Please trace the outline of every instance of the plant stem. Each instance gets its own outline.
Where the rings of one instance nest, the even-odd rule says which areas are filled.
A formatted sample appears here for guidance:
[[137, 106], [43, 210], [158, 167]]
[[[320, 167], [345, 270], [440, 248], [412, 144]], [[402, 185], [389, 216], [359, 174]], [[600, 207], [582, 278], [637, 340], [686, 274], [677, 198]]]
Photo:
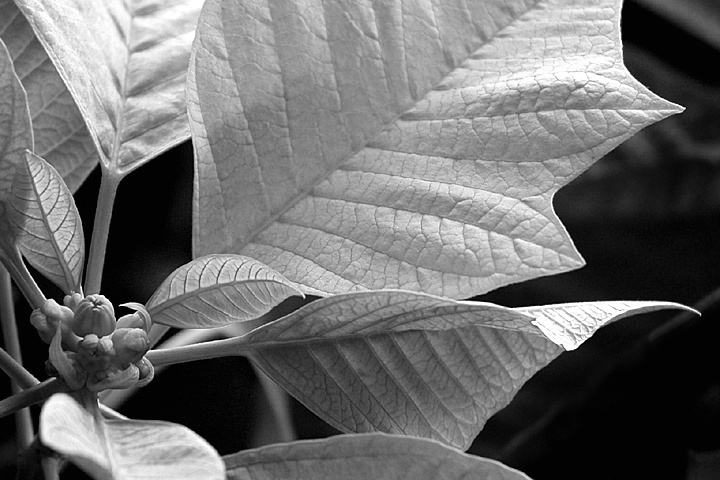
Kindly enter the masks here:
[[[9, 363], [12, 371], [27, 372], [22, 366], [22, 359], [21, 350], [12, 295], [12, 286], [9, 272], [4, 268], [0, 267], [0, 323], [2, 327], [3, 338], [7, 353], [14, 361]], [[16, 433], [16, 440], [18, 451], [24, 450], [32, 441], [35, 435], [31, 416], [28, 408], [23, 408], [15, 413]], [[14, 395], [22, 392], [22, 385], [11, 376], [11, 390]]]
[[100, 292], [105, 257], [113, 208], [118, 186], [123, 177], [118, 175], [103, 167], [100, 188], [94, 222], [93, 231], [86, 273], [86, 278], [84, 288], [84, 295], [96, 294]]
[[273, 430], [274, 436], [266, 431], [261, 433], [254, 439], [258, 444], [253, 446], [256, 447], [271, 443], [291, 442], [297, 439], [296, 433], [290, 409], [290, 401], [288, 393], [265, 373], [257, 367], [255, 363], [251, 362], [252, 367], [255, 372], [270, 407], [273, 422], [264, 426]]
[[10, 275], [33, 309], [40, 308], [46, 300], [45, 296], [39, 288], [26, 266], [16, 245], [14, 244], [9, 245], [5, 242], [0, 242], [0, 261]]
[[59, 473], [62, 460], [60, 458], [53, 456], [43, 456], [41, 462], [45, 480], [60, 480]]
[[228, 338], [230, 339], [215, 340], [202, 343], [175, 348], [171, 348], [155, 350], [150, 350], [146, 355], [147, 359], [156, 367], [164, 365], [183, 363], [191, 361], [230, 356], [249, 355], [254, 348], [250, 348], [239, 343], [237, 338]]
[[21, 389], [27, 389], [40, 383], [38, 379], [35, 377], [21, 365], [7, 352], [4, 349], [0, 348], [0, 367]]
[[2, 417], [34, 404], [42, 402], [51, 396], [56, 393], [70, 391], [69, 387], [62, 381], [52, 378], [37, 385], [29, 388], [0, 401], [0, 417]]

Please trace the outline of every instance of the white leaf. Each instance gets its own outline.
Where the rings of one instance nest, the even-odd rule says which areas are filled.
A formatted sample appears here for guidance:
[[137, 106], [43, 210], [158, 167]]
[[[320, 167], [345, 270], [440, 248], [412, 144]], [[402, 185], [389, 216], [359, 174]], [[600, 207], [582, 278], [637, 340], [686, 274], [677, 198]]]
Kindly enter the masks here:
[[310, 293], [338, 293], [367, 289], [399, 288], [465, 299], [507, 284], [576, 268], [584, 264], [550, 204], [556, 191], [641, 128], [681, 110], [675, 105], [659, 98], [630, 76], [622, 61], [619, 22], [621, 0], [447, 0], [363, 2], [352, 1], [208, 0], [204, 7], [188, 75], [188, 105], [196, 157], [194, 255], [229, 252], [251, 256], [271, 266]]
[[17, 0], [17, 5], [24, 14], [68, 88], [85, 120], [103, 163], [117, 174], [125, 174], [166, 150], [187, 139], [189, 134], [185, 103], [184, 86], [190, 49], [202, 0], [68, 0], [61, 2], [37, 0]]
[[302, 294], [295, 286], [269, 267], [253, 259], [236, 255], [210, 255], [193, 261], [179, 268], [169, 275], [150, 299], [146, 305], [153, 322], [179, 328], [210, 328], [226, 325], [230, 323], [251, 320], [259, 317], [290, 296]]
[[13, 186], [12, 208], [10, 215], [16, 233], [18, 248], [31, 265], [57, 285], [67, 294], [81, 291], [81, 280], [84, 264], [85, 247], [81, 219], [72, 195], [57, 171], [40, 157], [26, 150], [25, 161], [25, 168], [19, 171]]
[[45, 404], [41, 412], [39, 433], [42, 444], [66, 457], [96, 480], [144, 480], [152, 478], [161, 478], [165, 480], [225, 480], [225, 469], [222, 460], [214, 449], [195, 433], [181, 425], [158, 421], [116, 420], [104, 420], [99, 414], [95, 416], [83, 408], [77, 401], [67, 394], [55, 394]]
[[18, 75], [27, 92], [35, 141], [35, 153], [43, 158], [61, 174], [71, 192], [76, 191], [92, 170], [98, 163], [99, 158], [92, 139], [86, 127], [80, 112], [54, 66], [26, 20], [13, 0], [0, 0], [0, 36], [5, 42], [12, 58]]
[[459, 480], [464, 479], [485, 480], [530, 480], [527, 476], [496, 461], [462, 453], [431, 440], [378, 434], [343, 435], [321, 440], [304, 441], [269, 446], [253, 450], [244, 451], [224, 457], [228, 471], [228, 480], [256, 480], [294, 478], [306, 480], [391, 480], [407, 479], [420, 480]]

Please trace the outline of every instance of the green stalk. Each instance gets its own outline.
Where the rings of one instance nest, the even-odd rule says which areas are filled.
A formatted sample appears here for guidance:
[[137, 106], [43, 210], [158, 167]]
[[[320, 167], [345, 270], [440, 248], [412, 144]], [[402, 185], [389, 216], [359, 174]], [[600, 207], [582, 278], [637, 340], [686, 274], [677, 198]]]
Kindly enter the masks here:
[[38, 403], [43, 402], [55, 393], [66, 392], [70, 390], [66, 383], [56, 378], [52, 378], [4, 399], [0, 401], [0, 418], [17, 411]]
[[250, 355], [253, 349], [239, 345], [236, 338], [228, 338], [230, 339], [217, 340], [191, 345], [181, 347], [153, 350], [148, 351], [145, 356], [155, 367], [199, 360], [229, 356]]
[[[22, 365], [22, 359], [21, 350], [12, 295], [12, 288], [10, 274], [5, 268], [0, 267], [0, 322], [6, 349], [8, 354], [14, 359], [18, 366]], [[28, 408], [23, 408], [15, 413], [16, 433], [16, 440], [18, 451], [22, 451], [29, 446], [34, 437], [34, 429], [30, 412]], [[12, 394], [19, 394], [22, 390], [21, 385], [17, 382], [13, 380], [11, 383]]]
[[16, 245], [0, 241], [0, 261], [10, 275], [33, 309], [39, 309], [46, 300], [46, 298], [36, 283], [26, 266]]
[[93, 231], [87, 267], [84, 289], [84, 295], [96, 294], [100, 292], [105, 258], [113, 208], [118, 186], [123, 177], [112, 172], [103, 166], [100, 188], [94, 222]]
[[17, 385], [23, 389], [27, 389], [41, 382], [29, 372], [8, 353], [4, 349], [0, 348], [0, 369], [4, 371]]

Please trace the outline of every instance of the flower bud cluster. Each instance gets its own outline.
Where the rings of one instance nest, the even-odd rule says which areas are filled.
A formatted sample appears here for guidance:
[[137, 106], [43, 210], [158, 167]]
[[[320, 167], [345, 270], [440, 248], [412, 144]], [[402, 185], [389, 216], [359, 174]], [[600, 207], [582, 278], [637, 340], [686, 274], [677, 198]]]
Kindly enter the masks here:
[[151, 324], [150, 316], [143, 306], [138, 304], [126, 304], [135, 311], [116, 320], [114, 306], [102, 295], [90, 295], [83, 298], [80, 294], [74, 293], [64, 298], [63, 306], [52, 300], [47, 300], [41, 308], [32, 312], [31, 321], [44, 341], [50, 344], [49, 367], [52, 374], [61, 376], [72, 389], [86, 388], [96, 392], [108, 389], [123, 389], [134, 385], [143, 386], [151, 381], [154, 375], [154, 367], [144, 356], [150, 346], [148, 335]]

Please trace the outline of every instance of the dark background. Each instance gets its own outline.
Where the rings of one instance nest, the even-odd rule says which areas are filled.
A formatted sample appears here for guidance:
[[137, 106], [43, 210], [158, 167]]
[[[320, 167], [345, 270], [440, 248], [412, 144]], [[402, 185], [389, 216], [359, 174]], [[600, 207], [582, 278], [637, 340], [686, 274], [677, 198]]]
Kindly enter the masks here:
[[[720, 61], [718, 46], [693, 29], [627, 0], [622, 14], [626, 64], [633, 74], [654, 92], [687, 108], [686, 112], [650, 127], [614, 151], [555, 197], [556, 210], [589, 265], [577, 271], [502, 288], [480, 298], [509, 306], [620, 299], [667, 300], [698, 306], [705, 314], [700, 318], [667, 312], [632, 317], [604, 328], [577, 351], [565, 353], [526, 384], [511, 405], [491, 419], [469, 452], [495, 458], [524, 471], [534, 480], [571, 478], [598, 479], [653, 478], [657, 479], [720, 478], [720, 420], [719, 303], [712, 294], [720, 285]], [[131, 175], [120, 185], [109, 243], [103, 291], [114, 303], [145, 302], [168, 274], [191, 259], [192, 150], [188, 143], [168, 152]], [[133, 418], [168, 419], [191, 427], [225, 454], [255, 445], [263, 424], [263, 393], [251, 368], [243, 357], [199, 362], [171, 367], [120, 410]], [[299, 438], [315, 438], [337, 433], [297, 403], [292, 403], [295, 425]], [[99, 182], [99, 171], [94, 172], [77, 193], [76, 199], [89, 240]], [[21, 322], [26, 367], [42, 379], [46, 350], [33, 331]], [[11, 478], [15, 459], [12, 416], [0, 420], [0, 478]], [[720, 10], [712, 1], [685, 0], [688, 9], [702, 4], [716, 12]], [[19, 301], [19, 318], [30, 313]], [[3, 384], [2, 396], [9, 395], [9, 388]]]

